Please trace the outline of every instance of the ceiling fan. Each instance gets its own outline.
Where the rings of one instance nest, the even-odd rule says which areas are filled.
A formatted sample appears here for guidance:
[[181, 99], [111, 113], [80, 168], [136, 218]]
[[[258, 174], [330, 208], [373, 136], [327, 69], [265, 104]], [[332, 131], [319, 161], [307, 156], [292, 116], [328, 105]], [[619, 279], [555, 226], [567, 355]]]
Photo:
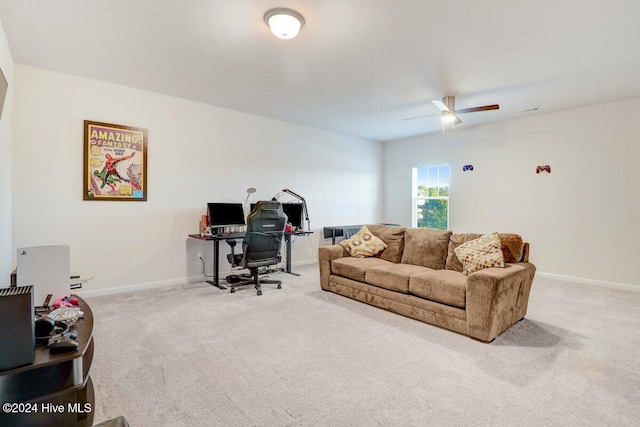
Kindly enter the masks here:
[[[495, 110], [499, 109], [499, 105], [495, 104], [455, 110], [455, 96], [446, 96], [439, 100], [432, 100], [432, 103], [438, 107], [441, 111], [443, 124], [448, 123], [455, 125], [463, 122], [457, 115], [461, 114], [483, 111]], [[432, 115], [426, 115], [407, 118], [404, 120], [411, 120], [434, 116], [438, 114], [434, 114]]]

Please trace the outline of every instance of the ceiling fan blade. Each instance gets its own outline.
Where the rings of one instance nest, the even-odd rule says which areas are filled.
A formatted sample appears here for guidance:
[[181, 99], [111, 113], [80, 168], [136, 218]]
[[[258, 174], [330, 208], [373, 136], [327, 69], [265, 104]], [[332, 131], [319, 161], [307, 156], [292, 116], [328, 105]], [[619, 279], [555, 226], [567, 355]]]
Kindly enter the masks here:
[[462, 121], [456, 114], [455, 116], [455, 121], [453, 123], [454, 126], [459, 124], [463, 122]]
[[495, 110], [499, 109], [499, 105], [497, 104], [492, 104], [494, 105], [490, 105], [475, 107], [469, 108], [456, 110], [455, 113], [457, 114], [461, 114], [474, 112], [483, 111]]
[[407, 118], [403, 119], [406, 120], [411, 120], [424, 118], [436, 116], [440, 116], [441, 114], [440, 113], [436, 114], [424, 115]]
[[442, 111], [450, 111], [448, 107], [445, 104], [445, 103], [440, 100], [432, 100], [431, 102]]

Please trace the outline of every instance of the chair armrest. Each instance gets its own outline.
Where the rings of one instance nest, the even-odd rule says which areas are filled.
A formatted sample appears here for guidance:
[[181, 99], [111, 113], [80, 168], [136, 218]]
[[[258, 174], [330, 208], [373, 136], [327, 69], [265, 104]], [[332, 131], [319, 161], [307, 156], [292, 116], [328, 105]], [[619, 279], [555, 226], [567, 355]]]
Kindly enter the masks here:
[[331, 273], [331, 262], [336, 259], [350, 256], [348, 252], [340, 245], [332, 245], [328, 246], [323, 246], [319, 248], [318, 257], [320, 273], [320, 282], [322, 289], [327, 290], [329, 285], [329, 277]]
[[529, 295], [531, 286], [536, 269], [533, 264], [526, 262], [506, 264], [505, 268], [488, 268], [469, 275], [467, 281], [466, 304], [468, 335], [480, 340], [488, 342], [492, 340], [502, 332], [523, 318], [526, 314]]
[[235, 240], [228, 240], [227, 243], [230, 247], [230, 254], [227, 254], [227, 261], [231, 264], [231, 268], [236, 267], [240, 264], [241, 260], [241, 256], [240, 258], [236, 256], [235, 251], [235, 247], [237, 243]]

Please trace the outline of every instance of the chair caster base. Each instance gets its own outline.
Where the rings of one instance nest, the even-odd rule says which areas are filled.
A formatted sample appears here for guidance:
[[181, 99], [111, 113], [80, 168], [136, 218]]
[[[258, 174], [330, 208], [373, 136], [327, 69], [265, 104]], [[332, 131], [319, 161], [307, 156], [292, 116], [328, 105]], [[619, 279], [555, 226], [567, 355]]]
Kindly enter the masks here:
[[272, 284], [277, 285], [277, 289], [282, 289], [281, 281], [272, 279], [262, 278], [257, 277], [257, 275], [238, 275], [239, 280], [233, 283], [230, 287], [230, 292], [235, 293], [237, 289], [241, 289], [246, 286], [253, 286], [255, 289], [258, 296], [260, 296], [263, 294], [261, 284]]

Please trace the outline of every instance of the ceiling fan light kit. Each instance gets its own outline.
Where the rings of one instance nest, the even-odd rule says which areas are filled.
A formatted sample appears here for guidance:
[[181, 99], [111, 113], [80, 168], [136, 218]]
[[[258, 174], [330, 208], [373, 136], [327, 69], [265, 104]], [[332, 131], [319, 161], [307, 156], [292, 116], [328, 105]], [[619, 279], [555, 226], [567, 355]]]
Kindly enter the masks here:
[[456, 121], [456, 117], [455, 114], [454, 114], [449, 111], [444, 111], [443, 110], [441, 119], [443, 123], [452, 123]]
[[267, 11], [264, 16], [264, 21], [276, 37], [287, 40], [296, 37], [305, 23], [304, 17], [298, 12], [294, 10], [286, 8], [275, 8]]
[[[441, 121], [443, 125], [443, 134], [445, 130], [445, 124], [452, 123], [452, 129], [458, 124], [462, 123], [462, 121], [458, 116], [458, 114], [462, 114], [483, 111], [496, 110], [500, 108], [498, 104], [494, 104], [482, 106], [468, 108], [457, 110], [455, 108], [455, 96], [446, 96], [439, 100], [434, 100], [430, 101], [441, 111]], [[433, 116], [435, 115], [422, 115], [424, 116], [419, 116], [407, 118], [404, 120], [411, 120]]]
[[499, 105], [497, 104], [488, 105], [456, 110], [455, 107], [455, 96], [446, 96], [439, 100], [433, 100], [432, 103], [442, 111], [443, 133], [444, 131], [444, 123], [452, 123], [455, 125], [463, 122], [458, 116], [458, 114], [462, 114], [481, 111], [485, 111], [499, 109]]

